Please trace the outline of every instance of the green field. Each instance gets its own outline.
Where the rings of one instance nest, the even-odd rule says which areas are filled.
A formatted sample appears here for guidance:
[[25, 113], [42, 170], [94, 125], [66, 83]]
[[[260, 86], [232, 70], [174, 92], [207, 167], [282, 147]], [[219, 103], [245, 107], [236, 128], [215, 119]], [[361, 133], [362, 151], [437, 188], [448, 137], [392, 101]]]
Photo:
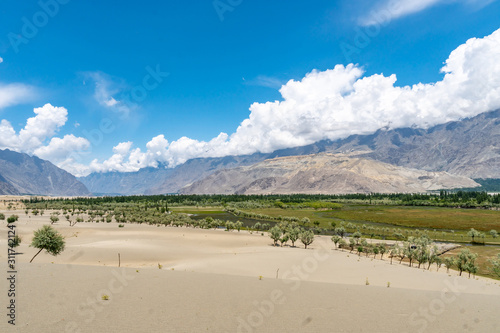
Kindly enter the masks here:
[[341, 210], [331, 211], [322, 216], [348, 221], [364, 223], [367, 222], [386, 224], [416, 228], [439, 229], [468, 230], [472, 228], [483, 231], [488, 231], [493, 229], [500, 230], [500, 211], [487, 210], [481, 209], [465, 209], [432, 207], [392, 206], [344, 206]]
[[417, 228], [452, 230], [469, 230], [471, 227], [485, 232], [493, 229], [500, 230], [500, 211], [487, 210], [481, 209], [458, 209], [452, 208], [430, 207], [396, 206], [362, 205], [346, 205], [338, 210], [321, 211], [310, 209], [287, 210], [276, 208], [254, 209], [248, 211], [267, 215], [275, 217], [280, 216], [293, 216], [301, 218], [307, 217], [312, 221], [319, 221], [321, 227], [328, 227], [331, 221], [343, 221], [355, 223], [379, 224], [382, 226], [394, 226]]
[[[476, 263], [479, 267], [478, 275], [480, 275], [496, 279], [500, 279], [499, 277], [493, 275], [488, 268], [490, 265], [488, 261], [490, 259], [496, 259], [498, 254], [500, 251], [500, 247], [496, 246], [467, 246], [473, 253], [477, 253], [478, 257]], [[455, 256], [459, 254], [462, 248], [457, 248], [457, 249], [450, 251], [443, 255], [443, 257], [450, 256]], [[462, 273], [466, 274], [467, 277], [467, 273]]]

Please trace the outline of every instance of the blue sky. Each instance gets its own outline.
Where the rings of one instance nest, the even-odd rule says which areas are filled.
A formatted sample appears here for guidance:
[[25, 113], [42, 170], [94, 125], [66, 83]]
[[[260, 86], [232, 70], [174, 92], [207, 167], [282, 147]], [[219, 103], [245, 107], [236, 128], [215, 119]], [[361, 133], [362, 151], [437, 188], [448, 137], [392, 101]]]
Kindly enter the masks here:
[[[214, 156], [270, 150], [309, 143], [324, 138], [336, 139], [351, 134], [369, 132], [385, 124], [425, 126], [486, 111], [486, 107], [455, 110], [438, 114], [422, 106], [408, 111], [407, 118], [392, 121], [392, 114], [375, 109], [362, 113], [356, 109], [357, 101], [341, 101], [326, 109], [318, 106], [356, 90], [351, 84], [363, 78], [369, 78], [370, 92], [378, 91], [377, 96], [365, 102], [384, 105], [384, 100], [395, 94], [393, 88], [441, 82], [446, 74], [440, 71], [451, 52], [471, 38], [484, 38], [500, 28], [500, 1], [478, 0], [406, 0], [274, 1], [141, 1], [110, 2], [67, 0], [44, 0], [2, 3], [0, 27], [0, 119], [4, 120], [0, 129], [0, 146], [41, 156], [76, 174], [111, 170], [132, 171], [145, 166], [163, 163], [174, 166], [192, 157]], [[290, 80], [300, 83], [284, 91], [294, 106], [282, 107], [264, 103], [287, 100], [280, 88]], [[497, 50], [495, 39], [488, 47], [492, 67]], [[98, 130], [103, 119], [111, 124], [112, 130]], [[316, 121], [325, 124], [325, 118], [332, 123], [318, 131]], [[231, 137], [246, 118], [247, 122], [239, 135]], [[34, 109], [44, 107], [36, 120], [26, 121], [35, 117]], [[326, 86], [336, 93], [315, 93]], [[406, 98], [419, 105], [423, 104], [412, 95]], [[397, 82], [387, 84], [393, 74], [397, 76]], [[493, 79], [489, 86], [493, 91], [498, 83]], [[497, 106], [495, 98], [487, 107]], [[377, 79], [376, 74], [382, 74], [386, 80]], [[155, 78], [149, 72], [159, 72]]]

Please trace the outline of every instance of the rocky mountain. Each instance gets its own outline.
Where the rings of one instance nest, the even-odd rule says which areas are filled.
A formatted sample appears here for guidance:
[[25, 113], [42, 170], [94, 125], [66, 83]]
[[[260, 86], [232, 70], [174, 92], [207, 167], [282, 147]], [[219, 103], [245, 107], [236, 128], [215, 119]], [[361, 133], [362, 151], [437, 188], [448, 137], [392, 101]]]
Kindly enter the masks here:
[[5, 150], [0, 150], [0, 194], [9, 194], [13, 195], [24, 194], [49, 195], [66, 196], [82, 196], [91, 194], [87, 188], [72, 175], [49, 162], [34, 156], [32, 157], [26, 154], [18, 153], [7, 149]]
[[199, 158], [190, 160], [183, 164], [173, 169], [166, 169], [164, 165], [157, 168], [145, 168], [136, 172], [126, 173], [120, 172], [94, 173], [78, 179], [87, 186], [92, 193], [129, 195], [136, 194], [156, 194], [175, 193], [181, 188], [197, 180], [201, 179], [217, 170], [245, 165], [250, 165], [260, 161], [264, 160], [267, 155], [259, 154], [255, 154], [247, 156], [231, 156], [219, 158]]
[[[245, 156], [232, 156], [220, 158], [202, 158], [190, 160], [166, 173], [164, 168], [152, 169], [144, 169], [132, 174], [122, 173], [94, 174], [79, 179], [94, 193], [149, 194], [175, 193], [182, 188], [203, 178], [218, 170], [251, 165], [269, 159], [279, 157], [305, 155], [321, 153], [356, 153], [361, 157], [410, 168], [431, 171], [443, 171], [472, 178], [500, 178], [500, 109], [459, 121], [451, 122], [426, 129], [413, 128], [381, 129], [370, 135], [353, 135], [345, 139], [335, 141], [325, 140], [306, 146], [279, 150], [269, 154], [258, 153]], [[117, 186], [117, 179], [128, 179], [122, 182]], [[156, 172], [161, 176], [155, 177]]]
[[130, 173], [119, 172], [93, 173], [85, 177], [78, 178], [93, 194], [122, 195], [140, 195], [144, 194], [152, 188], [164, 183], [172, 173], [174, 169], [167, 169], [163, 167], [155, 168], [148, 167], [135, 172], [128, 172]]
[[443, 171], [472, 178], [500, 178], [500, 110], [484, 113], [469, 119], [438, 125], [428, 129], [404, 128], [389, 130], [381, 129], [370, 135], [354, 135], [342, 140], [334, 141], [321, 141], [312, 145], [275, 152], [274, 156], [282, 156], [299, 155], [323, 152], [337, 153], [359, 151], [361, 156], [396, 165], [430, 171]]
[[445, 172], [430, 172], [400, 167], [374, 160], [350, 156], [346, 154], [316, 154], [314, 155], [284, 157], [267, 160], [253, 165], [217, 171], [203, 179], [180, 190], [182, 194], [288, 194], [296, 193], [317, 194], [378, 193], [403, 193], [424, 192], [429, 190], [448, 189], [460, 187], [475, 187], [480, 185], [467, 177], [451, 175]]

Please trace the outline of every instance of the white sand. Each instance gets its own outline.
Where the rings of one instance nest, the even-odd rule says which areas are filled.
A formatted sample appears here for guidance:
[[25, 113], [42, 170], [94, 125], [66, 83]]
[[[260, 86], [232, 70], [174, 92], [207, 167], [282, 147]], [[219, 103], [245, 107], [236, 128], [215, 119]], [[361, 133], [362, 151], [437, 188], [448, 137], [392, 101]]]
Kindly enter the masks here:
[[[310, 249], [285, 247], [273, 247], [269, 237], [245, 232], [196, 229], [127, 224], [121, 229], [114, 223], [80, 223], [73, 227], [62, 220], [53, 226], [66, 237], [66, 251], [54, 258], [43, 251], [31, 264], [27, 264], [37, 250], [28, 247], [34, 230], [49, 222], [49, 212], [42, 217], [26, 217], [24, 211], [19, 211], [20, 221], [16, 223], [18, 232], [24, 238], [18, 258], [17, 305], [16, 328], [7, 324], [7, 279], [2, 277], [0, 305], [3, 310], [0, 332], [239, 332], [500, 332], [500, 282], [484, 278], [468, 279], [442, 268], [437, 272], [417, 269], [384, 260], [367, 258], [336, 250], [328, 237], [317, 237]], [[3, 220], [0, 224], [0, 267], [7, 278], [7, 225]], [[100, 300], [102, 293], [111, 296], [109, 301]], [[120, 252], [122, 269], [117, 268]], [[122, 273], [131, 280], [118, 278]], [[8, 216], [14, 212], [3, 212]]]

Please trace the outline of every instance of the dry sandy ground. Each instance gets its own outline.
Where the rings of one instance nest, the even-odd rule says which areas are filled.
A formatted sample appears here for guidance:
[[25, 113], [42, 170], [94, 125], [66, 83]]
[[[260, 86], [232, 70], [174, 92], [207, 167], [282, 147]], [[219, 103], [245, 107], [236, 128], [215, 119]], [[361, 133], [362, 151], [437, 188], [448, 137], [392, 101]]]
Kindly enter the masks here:
[[[24, 238], [17, 257], [16, 296], [16, 327], [8, 324], [7, 230], [5, 221], [0, 222], [0, 268], [3, 273], [0, 295], [0, 307], [3, 311], [0, 332], [500, 332], [500, 281], [458, 277], [456, 272], [446, 273], [446, 269], [425, 271], [379, 259], [375, 260], [336, 250], [328, 237], [317, 237], [310, 249], [271, 246], [271, 239], [258, 233], [232, 232], [126, 224], [124, 228], [118, 228], [116, 223], [81, 223], [73, 227], [62, 221], [53, 226], [66, 237], [66, 250], [57, 258], [42, 252], [31, 264], [27, 263], [37, 251], [29, 246], [33, 231], [49, 221], [49, 212], [42, 217], [26, 217], [24, 212], [18, 210], [17, 232]], [[117, 268], [119, 252], [121, 257], [121, 268]], [[101, 295], [109, 295], [109, 301], [102, 300]]]

